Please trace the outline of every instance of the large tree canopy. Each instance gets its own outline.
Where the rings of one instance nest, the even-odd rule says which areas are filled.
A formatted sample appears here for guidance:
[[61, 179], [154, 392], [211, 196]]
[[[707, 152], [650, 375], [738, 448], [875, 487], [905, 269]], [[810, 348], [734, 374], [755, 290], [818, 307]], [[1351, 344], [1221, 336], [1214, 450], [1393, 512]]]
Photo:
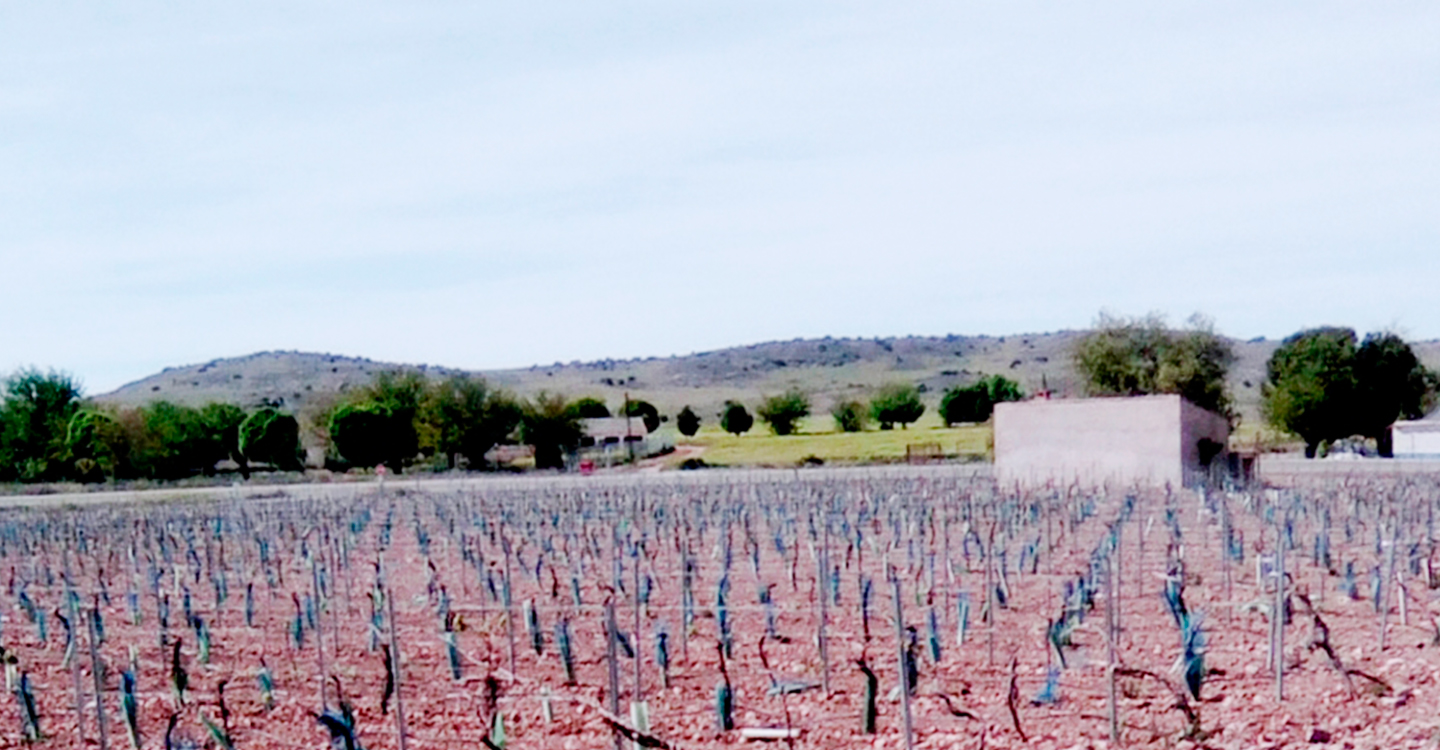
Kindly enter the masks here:
[[1228, 416], [1232, 415], [1230, 399], [1225, 386], [1225, 377], [1235, 358], [1232, 348], [1226, 340], [1214, 333], [1209, 320], [1193, 315], [1184, 331], [1167, 328], [1163, 317], [1153, 314], [1139, 318], [1123, 318], [1101, 313], [1093, 330], [1078, 340], [1073, 353], [1075, 367], [1084, 379], [1088, 393], [1097, 396], [1120, 395], [1179, 394], [1196, 405]]
[[426, 423], [432, 425], [429, 431], [434, 434], [436, 449], [444, 455], [449, 466], [454, 469], [454, 456], [464, 455], [473, 467], [480, 465], [485, 455], [493, 446], [507, 438], [517, 427], [521, 414], [520, 406], [510, 394], [502, 390], [492, 389], [485, 379], [461, 375], [449, 378], [433, 385], [427, 393], [422, 411]]
[[564, 455], [578, 448], [582, 433], [578, 417], [563, 396], [542, 391], [524, 405], [520, 425], [520, 437], [523, 442], [534, 447], [536, 469], [564, 468]]
[[1267, 363], [1267, 377], [1262, 390], [1264, 412], [1270, 424], [1299, 436], [1306, 444], [1306, 456], [1314, 456], [1321, 442], [1359, 435], [1376, 439], [1381, 455], [1391, 455], [1389, 428], [1397, 418], [1421, 418], [1433, 403], [1438, 375], [1421, 364], [1407, 343], [1393, 333], [1372, 333], [1357, 345], [1357, 334], [1350, 328], [1324, 327], [1301, 331], [1285, 339]]
[[0, 480], [39, 481], [52, 481], [64, 478], [69, 472], [67, 434], [70, 420], [79, 409], [81, 394], [79, 383], [66, 373], [54, 371], [44, 372], [31, 368], [16, 372], [2, 383], [3, 398], [0, 402]]

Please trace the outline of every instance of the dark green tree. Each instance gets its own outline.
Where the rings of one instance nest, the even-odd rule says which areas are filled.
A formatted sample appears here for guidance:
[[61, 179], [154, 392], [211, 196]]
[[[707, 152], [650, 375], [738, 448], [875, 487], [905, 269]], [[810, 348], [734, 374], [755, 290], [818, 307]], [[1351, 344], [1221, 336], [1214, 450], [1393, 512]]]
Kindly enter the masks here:
[[265, 407], [252, 412], [239, 427], [239, 449], [250, 463], [264, 463], [283, 470], [299, 470], [302, 466], [300, 459], [299, 426], [294, 417], [269, 407]]
[[624, 408], [623, 416], [642, 419], [646, 427], [647, 432], [652, 433], [659, 429], [661, 422], [661, 417], [656, 407], [647, 401], [639, 400], [628, 400]]
[[1076, 343], [1073, 351], [1074, 365], [1084, 380], [1091, 396], [1178, 394], [1198, 406], [1228, 416], [1233, 416], [1230, 399], [1225, 386], [1225, 377], [1235, 358], [1231, 344], [1215, 333], [1209, 321], [1201, 316], [1192, 316], [1185, 330], [1177, 331], [1167, 327], [1163, 317], [1154, 314], [1141, 318], [1121, 318], [1102, 313], [1093, 329]]
[[1390, 428], [1397, 419], [1420, 419], [1434, 407], [1436, 391], [1440, 386], [1440, 374], [1425, 367], [1414, 353], [1410, 345], [1397, 335], [1387, 332], [1368, 333], [1356, 353], [1356, 422], [1355, 433], [1375, 439], [1381, 456], [1393, 456], [1393, 442]]
[[1354, 330], [1338, 326], [1304, 330], [1286, 338], [1267, 363], [1267, 377], [1262, 389], [1262, 407], [1269, 423], [1299, 436], [1306, 443], [1306, 457], [1315, 456], [1321, 443], [1357, 435], [1374, 438], [1383, 456], [1392, 454], [1388, 427], [1398, 418], [1419, 418], [1432, 406], [1437, 385], [1437, 374], [1421, 365], [1406, 342], [1391, 333], [1372, 333], [1359, 345]]
[[793, 433], [797, 422], [810, 414], [810, 405], [808, 397], [800, 390], [792, 388], [784, 393], [776, 396], [767, 397], [757, 409], [757, 415], [768, 424], [776, 435], [785, 436]]
[[690, 406], [686, 404], [676, 416], [676, 427], [681, 433], [687, 437], [692, 437], [698, 433], [701, 425], [701, 419], [698, 414], [692, 410]]
[[533, 446], [535, 451], [535, 464], [537, 469], [560, 469], [564, 467], [566, 454], [574, 451], [578, 448], [582, 434], [578, 419], [563, 396], [542, 391], [523, 405], [520, 426], [520, 438], [523, 443]]
[[747, 432], [753, 427], [754, 418], [742, 403], [731, 401], [726, 401], [720, 417], [721, 428], [727, 432], [738, 436]]
[[3, 398], [0, 402], [0, 480], [29, 482], [61, 480], [72, 470], [66, 438], [70, 420], [80, 407], [81, 386], [70, 374], [51, 370], [43, 373], [34, 367], [17, 371], [3, 382]]
[[212, 466], [219, 461], [228, 458], [236, 462], [244, 478], [249, 479], [249, 467], [245, 455], [240, 449], [239, 430], [247, 415], [244, 410], [233, 404], [216, 402], [208, 404], [200, 409], [200, 420], [207, 435], [210, 454], [207, 465]]
[[831, 409], [831, 414], [839, 428], [845, 432], [860, 432], [865, 430], [869, 422], [870, 412], [866, 405], [856, 399], [838, 401]]
[[917, 388], [911, 384], [891, 384], [883, 387], [875, 394], [870, 403], [871, 415], [875, 421], [879, 423], [882, 430], [891, 430], [896, 423], [906, 427], [917, 420], [923, 415], [925, 408]]
[[343, 460], [353, 466], [367, 468], [383, 465], [396, 472], [402, 472], [406, 459], [416, 455], [413, 418], [409, 419], [374, 401], [341, 404], [330, 416], [329, 433], [333, 447]]
[[592, 397], [583, 397], [571, 403], [570, 407], [578, 419], [606, 418], [611, 417], [611, 412], [603, 401]]
[[958, 386], [947, 390], [940, 401], [940, 413], [947, 426], [962, 423], [980, 423], [989, 420], [996, 404], [1008, 401], [1018, 401], [1024, 399], [1024, 394], [1018, 383], [1000, 375], [982, 376], [979, 381], [968, 386]]

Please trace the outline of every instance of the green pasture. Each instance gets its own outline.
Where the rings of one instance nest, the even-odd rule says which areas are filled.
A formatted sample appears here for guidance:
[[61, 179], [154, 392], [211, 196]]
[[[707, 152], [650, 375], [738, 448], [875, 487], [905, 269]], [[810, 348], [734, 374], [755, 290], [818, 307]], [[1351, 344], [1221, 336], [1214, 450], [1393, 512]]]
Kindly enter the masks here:
[[828, 415], [803, 421], [797, 434], [782, 437], [772, 434], [764, 424], [759, 423], [749, 432], [739, 436], [723, 432], [716, 425], [706, 425], [694, 438], [682, 439], [681, 444], [705, 447], [701, 457], [707, 464], [722, 466], [792, 466], [812, 457], [831, 463], [882, 463], [905, 460], [908, 446], [936, 446], [945, 458], [982, 459], [988, 455], [991, 433], [990, 425], [943, 426], [937, 418], [928, 412], [921, 421], [908, 429], [880, 430], [873, 428], [863, 432], [847, 433], [836, 430], [833, 420]]

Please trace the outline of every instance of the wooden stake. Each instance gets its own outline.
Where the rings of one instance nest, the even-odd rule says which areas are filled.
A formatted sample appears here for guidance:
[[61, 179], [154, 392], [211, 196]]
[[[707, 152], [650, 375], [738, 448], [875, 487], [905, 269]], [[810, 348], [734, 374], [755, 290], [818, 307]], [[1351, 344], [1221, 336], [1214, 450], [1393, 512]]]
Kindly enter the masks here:
[[903, 719], [903, 726], [906, 750], [914, 749], [910, 697], [910, 688], [907, 677], [905, 631], [901, 585], [899, 578], [891, 569], [892, 592], [895, 612], [897, 652], [897, 669], [899, 680]]
[[399, 750], [407, 750], [407, 731], [403, 706], [401, 661], [396, 632], [397, 626], [392, 592], [387, 584], [384, 590], [384, 594], [386, 602], [389, 628], [390, 653], [395, 683], [394, 690], [396, 729]]

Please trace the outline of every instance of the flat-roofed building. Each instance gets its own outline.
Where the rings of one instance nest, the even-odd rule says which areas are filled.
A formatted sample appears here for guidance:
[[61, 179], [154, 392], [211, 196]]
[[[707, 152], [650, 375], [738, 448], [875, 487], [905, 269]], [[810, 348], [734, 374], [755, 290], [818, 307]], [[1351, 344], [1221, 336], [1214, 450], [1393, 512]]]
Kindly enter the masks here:
[[996, 404], [994, 416], [994, 451], [996, 476], [1002, 483], [1030, 485], [1076, 483], [1087, 486], [1144, 484], [1182, 486], [1203, 478], [1215, 462], [1225, 461], [1230, 422], [1223, 416], [1201, 408], [1176, 395], [1151, 395], [1147, 396], [1049, 400], [1044, 399]]

